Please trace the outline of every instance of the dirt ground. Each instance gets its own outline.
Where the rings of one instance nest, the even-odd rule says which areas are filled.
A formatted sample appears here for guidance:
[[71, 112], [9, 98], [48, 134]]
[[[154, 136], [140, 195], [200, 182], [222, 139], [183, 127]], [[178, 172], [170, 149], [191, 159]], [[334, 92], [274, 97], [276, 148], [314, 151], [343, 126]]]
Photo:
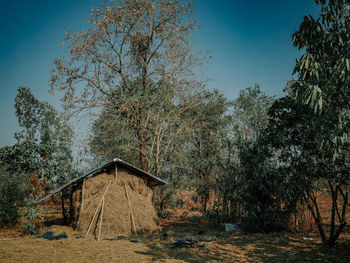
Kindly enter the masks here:
[[[200, 262], [350, 262], [350, 238], [341, 238], [338, 246], [332, 249], [323, 247], [316, 235], [307, 236], [310, 240], [305, 240], [305, 235], [287, 233], [259, 234], [228, 234], [223, 231], [214, 230], [207, 227], [203, 228], [200, 218], [195, 218], [174, 225], [164, 220], [162, 232], [142, 237], [120, 237], [113, 240], [102, 240], [98, 242], [92, 237], [84, 238], [84, 233], [74, 232], [71, 227], [54, 225], [41, 229], [40, 234], [50, 230], [57, 235], [63, 232], [67, 234], [69, 238], [51, 241], [31, 236], [23, 236], [14, 229], [1, 229], [0, 234], [0, 262], [137, 262], [187, 262], [191, 263]], [[186, 239], [196, 240], [201, 247], [194, 247], [174, 248], [175, 241]], [[204, 233], [198, 232], [204, 228]]]
[[[324, 247], [316, 233], [291, 233], [293, 232], [263, 234], [225, 233], [223, 225], [211, 225], [196, 212], [189, 214], [186, 218], [182, 218], [183, 211], [178, 211], [169, 218], [160, 220], [162, 230], [158, 233], [136, 237], [117, 237], [112, 240], [103, 240], [99, 242], [92, 237], [85, 238], [85, 233], [75, 231], [70, 227], [62, 225], [61, 207], [50, 205], [42, 208], [41, 215], [45, 218], [38, 234], [42, 234], [49, 230], [55, 234], [66, 233], [69, 238], [51, 241], [31, 236], [23, 236], [21, 228], [0, 229], [0, 262], [118, 262], [186, 262], [190, 263], [211, 262], [350, 262], [350, 227], [340, 236], [337, 246], [333, 248]], [[185, 240], [188, 239], [195, 240], [199, 246], [195, 247], [173, 247], [177, 240]]]

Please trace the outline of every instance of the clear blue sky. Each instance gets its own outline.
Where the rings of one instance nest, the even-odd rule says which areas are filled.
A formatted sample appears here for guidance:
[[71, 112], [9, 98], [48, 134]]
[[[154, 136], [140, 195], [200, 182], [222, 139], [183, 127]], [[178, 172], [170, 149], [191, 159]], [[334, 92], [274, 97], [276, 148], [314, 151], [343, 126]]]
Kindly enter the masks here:
[[[282, 91], [287, 81], [292, 78], [292, 72], [295, 61], [300, 55], [299, 51], [291, 45], [291, 35], [298, 27], [304, 16], [309, 14], [317, 15], [319, 9], [312, 0], [243, 0], [197, 0], [194, 18], [200, 22], [201, 28], [194, 36], [194, 51], [207, 50], [212, 50], [212, 58], [206, 66], [206, 70], [200, 78], [210, 80], [208, 84], [209, 88], [216, 88], [222, 91], [228, 98], [233, 99], [237, 96], [240, 90], [258, 83], [267, 94], [271, 95], [282, 96]], [[74, 31], [85, 27], [91, 7], [100, 6], [105, 0], [0, 0], [1, 9], [0, 22], [0, 95], [0, 146], [14, 144], [13, 133], [19, 130], [13, 107], [17, 87], [22, 86], [29, 87], [38, 99], [48, 101], [56, 107], [60, 106], [59, 97], [55, 97], [48, 93], [49, 89], [48, 81], [51, 64], [55, 58], [65, 55], [66, 49], [58, 44], [65, 38], [64, 29]]]

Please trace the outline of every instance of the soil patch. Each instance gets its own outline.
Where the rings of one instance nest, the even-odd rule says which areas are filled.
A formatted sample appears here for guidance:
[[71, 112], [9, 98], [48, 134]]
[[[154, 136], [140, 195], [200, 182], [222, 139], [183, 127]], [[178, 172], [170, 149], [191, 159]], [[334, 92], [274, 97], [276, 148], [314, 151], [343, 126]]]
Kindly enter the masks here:
[[[0, 238], [0, 262], [134, 262], [187, 262], [191, 263], [202, 262], [348, 262], [350, 255], [348, 237], [342, 237], [338, 246], [332, 249], [323, 247], [317, 235], [309, 235], [308, 240], [304, 240], [304, 236], [287, 233], [257, 234], [228, 234], [214, 229], [204, 228], [204, 233], [197, 233], [197, 226], [191, 228], [189, 224], [187, 227], [163, 228], [163, 232], [142, 236], [137, 239], [133, 237], [121, 237], [109, 240], [102, 240], [98, 242], [92, 237], [86, 238], [82, 237], [81, 233], [73, 231], [69, 227], [53, 226], [42, 231], [53, 231], [56, 235], [63, 232], [67, 233], [68, 238], [59, 240], [48, 240], [37, 238], [33, 236]], [[191, 246], [177, 247], [173, 244], [178, 240], [187, 240], [196, 240], [200, 246]]]

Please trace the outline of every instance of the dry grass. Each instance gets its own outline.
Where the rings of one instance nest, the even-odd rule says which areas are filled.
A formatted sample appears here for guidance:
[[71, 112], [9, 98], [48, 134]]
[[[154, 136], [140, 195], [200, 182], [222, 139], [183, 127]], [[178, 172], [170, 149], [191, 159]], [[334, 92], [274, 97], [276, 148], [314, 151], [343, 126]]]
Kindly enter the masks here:
[[[152, 189], [148, 187], [143, 179], [131, 174], [127, 170], [120, 168], [118, 171], [118, 180], [116, 180], [113, 174], [102, 173], [84, 181], [84, 191], [82, 191], [82, 185], [73, 193], [73, 206], [74, 214], [79, 216], [76, 221], [77, 228], [86, 232], [91, 224], [91, 233], [96, 236], [100, 235], [100, 228], [102, 238], [113, 237], [117, 235], [130, 235], [136, 230], [139, 232], [152, 232], [156, 231], [160, 228], [156, 223], [158, 218], [154, 207], [152, 203]], [[102, 220], [101, 228], [98, 227]], [[84, 196], [82, 198], [82, 192], [84, 192]]]
[[[173, 218], [161, 220], [162, 232], [140, 237], [136, 240], [132, 238], [117, 238], [113, 240], [102, 240], [98, 242], [90, 236], [89, 238], [76, 238], [84, 236], [85, 232], [73, 231], [70, 226], [54, 225], [62, 221], [60, 207], [43, 207], [42, 215], [47, 219], [40, 230], [40, 234], [49, 230], [57, 234], [64, 232], [70, 237], [56, 241], [50, 241], [37, 238], [33, 236], [22, 236], [21, 231], [14, 229], [0, 229], [0, 262], [129, 262], [186, 262], [190, 263], [209, 262], [350, 262], [350, 234], [349, 230], [340, 237], [338, 244], [335, 248], [328, 248], [323, 246], [316, 233], [301, 234], [285, 233], [259, 234], [228, 234], [224, 232], [222, 225], [210, 225], [200, 217], [192, 215], [187, 218], [180, 217], [184, 212], [179, 210]], [[181, 240], [187, 238], [194, 239], [205, 246], [201, 248], [173, 248], [173, 243], [177, 240]], [[304, 240], [305, 236], [314, 240]], [[199, 236], [198, 231], [205, 231]]]
[[[72, 228], [64, 226], [53, 226], [41, 229], [41, 233], [49, 230], [57, 234], [64, 232], [68, 234], [69, 238], [56, 241], [50, 241], [28, 236], [21, 237], [13, 233], [9, 229], [0, 232], [0, 262], [140, 262], [187, 262], [191, 263], [202, 262], [349, 262], [350, 254], [350, 236], [342, 237], [338, 246], [332, 249], [323, 247], [316, 235], [310, 235], [314, 240], [303, 240], [305, 236], [287, 233], [261, 234], [237, 234], [231, 235], [205, 225], [198, 217], [193, 220], [174, 222], [163, 228], [164, 232], [141, 237], [136, 240], [132, 238], [122, 238], [114, 240], [102, 240], [98, 242], [92, 238], [76, 238], [84, 234], [72, 230]], [[204, 248], [173, 248], [172, 244], [176, 240], [190, 238], [197, 240], [200, 244], [204, 244]], [[204, 234], [198, 236], [198, 230], [204, 230]], [[166, 231], [168, 237], [163, 237]]]
[[147, 250], [147, 245], [140, 243], [134, 243], [122, 240], [120, 241], [103, 241], [97, 242], [92, 239], [77, 239], [73, 238], [63, 239], [56, 241], [51, 241], [28, 237], [9, 240], [0, 240], [0, 262], [117, 262], [151, 262], [151, 256], [145, 256], [136, 252]]

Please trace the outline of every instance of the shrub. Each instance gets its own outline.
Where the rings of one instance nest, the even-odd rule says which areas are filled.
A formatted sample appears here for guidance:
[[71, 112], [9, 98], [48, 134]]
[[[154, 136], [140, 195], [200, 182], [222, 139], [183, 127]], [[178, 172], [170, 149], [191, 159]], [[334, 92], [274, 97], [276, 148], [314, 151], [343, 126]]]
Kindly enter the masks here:
[[287, 228], [290, 217], [295, 210], [296, 205], [299, 198], [299, 192], [295, 190], [294, 183], [291, 177], [280, 168], [278, 161], [275, 157], [273, 152], [265, 146], [266, 144], [259, 139], [255, 142], [242, 142], [239, 149], [239, 155], [240, 163], [237, 167], [236, 172], [237, 197], [241, 200], [238, 200], [242, 208], [242, 225], [246, 230], [257, 231], [279, 231]]
[[5, 167], [1, 167], [0, 170], [0, 226], [2, 227], [10, 225], [16, 225], [21, 214], [18, 211], [18, 207], [23, 204], [24, 191], [25, 185], [23, 182], [25, 177], [21, 174], [16, 173], [12, 173]]
[[24, 217], [25, 215], [25, 220], [23, 224], [24, 230], [26, 234], [36, 234], [38, 225], [37, 222], [38, 219], [42, 219], [43, 218], [39, 216], [38, 217], [37, 212], [39, 208], [35, 206], [36, 203], [34, 199], [32, 194], [30, 194], [28, 198], [25, 199], [25, 204], [26, 202]]

